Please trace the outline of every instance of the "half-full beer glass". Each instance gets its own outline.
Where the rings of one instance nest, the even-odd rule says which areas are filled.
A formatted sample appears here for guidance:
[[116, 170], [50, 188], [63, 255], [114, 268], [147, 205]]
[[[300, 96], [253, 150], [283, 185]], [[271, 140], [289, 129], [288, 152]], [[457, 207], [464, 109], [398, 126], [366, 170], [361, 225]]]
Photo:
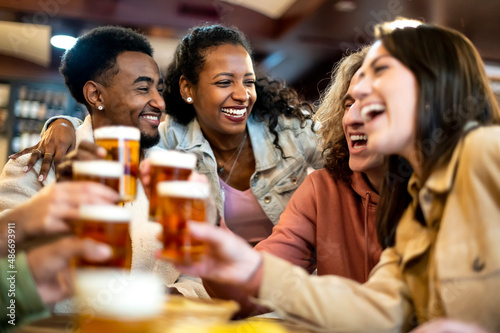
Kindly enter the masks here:
[[96, 160], [94, 161], [76, 161], [72, 163], [73, 175], [73, 179], [76, 181], [93, 181], [110, 187], [119, 193], [120, 187], [120, 180], [123, 175], [123, 167], [121, 163], [113, 161]]
[[204, 242], [191, 237], [187, 229], [187, 222], [192, 221], [201, 223], [205, 223], [207, 218], [207, 201], [209, 193], [209, 188], [208, 184], [188, 181], [168, 181], [166, 182], [160, 182], [157, 186], [159, 199], [158, 212], [159, 221], [163, 227], [163, 246], [162, 255], [169, 260], [175, 263], [188, 265], [199, 260], [204, 252]]
[[124, 166], [124, 171], [120, 185], [120, 193], [122, 201], [134, 201], [137, 191], [137, 180], [139, 167], [140, 149], [140, 130], [134, 127], [124, 126], [108, 126], [98, 128], [94, 130], [94, 135], [95, 143], [105, 148], [107, 152], [106, 159], [118, 161]]
[[126, 273], [103, 269], [105, 270], [81, 270], [75, 273], [76, 304], [79, 315], [80, 333], [148, 333], [157, 332], [158, 319], [161, 315], [165, 301], [164, 287], [162, 281], [151, 272], [138, 272]]
[[196, 165], [196, 156], [193, 154], [176, 151], [158, 149], [152, 151], [150, 155], [151, 166], [150, 173], [151, 178], [150, 183], [150, 199], [149, 214], [150, 220], [156, 220], [157, 208], [158, 203], [157, 184], [164, 181], [183, 180], [187, 180]]
[[112, 256], [109, 260], [102, 262], [92, 262], [79, 257], [75, 261], [76, 267], [109, 267], [127, 269], [131, 269], [131, 260], [132, 256], [131, 241], [129, 230], [131, 215], [130, 211], [126, 208], [113, 205], [81, 205], [79, 209], [79, 218], [72, 223], [73, 232], [80, 238], [90, 238], [96, 241], [108, 244], [113, 250]]

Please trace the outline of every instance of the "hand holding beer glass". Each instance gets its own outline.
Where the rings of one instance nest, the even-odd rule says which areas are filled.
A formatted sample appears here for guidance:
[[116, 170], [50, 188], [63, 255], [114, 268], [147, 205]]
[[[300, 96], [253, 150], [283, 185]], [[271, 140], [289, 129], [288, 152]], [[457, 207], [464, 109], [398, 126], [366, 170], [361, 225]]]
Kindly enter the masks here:
[[131, 266], [132, 253], [131, 240], [129, 230], [129, 226], [131, 218], [131, 214], [129, 210], [123, 207], [112, 205], [81, 205], [79, 209], [79, 219], [72, 222], [72, 231], [80, 238], [90, 238], [99, 242], [108, 244], [113, 249], [113, 254], [109, 260], [102, 262], [93, 262], [80, 258], [76, 259], [75, 263], [76, 267], [97, 267], [118, 268], [130, 270]]
[[123, 166], [124, 170], [120, 185], [120, 193], [122, 201], [126, 202], [135, 200], [137, 191], [137, 182], [140, 154], [140, 130], [134, 127], [124, 126], [108, 126], [95, 129], [94, 134], [95, 143], [105, 148], [107, 152], [106, 159], [120, 162]]
[[170, 150], [157, 149], [152, 151], [149, 158], [151, 163], [150, 176], [150, 196], [149, 217], [152, 221], [156, 220], [157, 214], [158, 197], [157, 190], [157, 184], [164, 181], [172, 181], [177, 180], [184, 181], [188, 179], [196, 165], [196, 156], [193, 154]]
[[205, 248], [204, 243], [192, 237], [187, 228], [188, 221], [199, 223], [204, 223], [211, 220], [210, 216], [213, 213], [209, 211], [207, 203], [209, 194], [209, 185], [205, 183], [189, 181], [169, 181], [165, 182], [160, 182], [157, 186], [157, 190], [159, 199], [158, 208], [158, 219], [163, 227], [163, 242], [164, 248], [161, 252], [162, 257], [176, 264], [189, 265], [200, 260], [204, 252]]

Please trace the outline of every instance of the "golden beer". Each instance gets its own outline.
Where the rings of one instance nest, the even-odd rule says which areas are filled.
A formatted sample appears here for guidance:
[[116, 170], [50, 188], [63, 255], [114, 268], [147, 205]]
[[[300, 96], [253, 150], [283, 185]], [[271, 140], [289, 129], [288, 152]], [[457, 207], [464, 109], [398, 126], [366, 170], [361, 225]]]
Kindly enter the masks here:
[[93, 181], [107, 186], [113, 189], [118, 193], [120, 189], [120, 180], [123, 174], [123, 167], [119, 162], [111, 161], [104, 161], [96, 160], [94, 161], [75, 161], [72, 166], [73, 172], [73, 179], [76, 181]]
[[151, 152], [150, 156], [151, 164], [150, 174], [151, 178], [150, 183], [150, 197], [149, 214], [150, 220], [155, 220], [157, 212], [158, 199], [156, 187], [158, 183], [165, 181], [180, 180], [187, 180], [191, 174], [196, 165], [196, 156], [193, 154], [176, 151], [171, 151], [160, 149], [158, 149]]
[[107, 152], [106, 159], [120, 162], [123, 166], [124, 170], [120, 185], [120, 193], [122, 201], [133, 201], [137, 193], [137, 179], [139, 171], [140, 147], [140, 130], [134, 127], [124, 126], [108, 126], [99, 128], [94, 130], [94, 135], [95, 143], [105, 148]]
[[72, 227], [74, 233], [80, 238], [90, 238], [99, 242], [105, 243], [112, 247], [113, 252], [112, 256], [109, 260], [102, 262], [92, 262], [82, 258], [77, 258], [74, 264], [78, 267], [112, 267], [130, 269], [131, 267], [132, 252], [131, 241], [129, 230], [129, 226], [131, 218], [131, 214], [129, 210], [125, 208], [113, 205], [81, 205], [79, 209], [79, 219], [73, 222]]
[[161, 280], [151, 272], [134, 272], [126, 274], [110, 270], [81, 270], [76, 273], [75, 285], [76, 293], [76, 304], [79, 315], [79, 325], [82, 333], [109, 333], [113, 332], [128, 333], [145, 333], [156, 332], [158, 324], [158, 319], [161, 315], [165, 301], [164, 287]]
[[159, 198], [158, 213], [158, 219], [163, 227], [163, 246], [162, 255], [169, 260], [179, 264], [188, 265], [199, 260], [204, 251], [204, 242], [191, 237], [187, 229], [187, 221], [193, 221], [201, 223], [206, 223], [207, 211], [207, 206], [206, 202], [209, 194], [209, 188], [208, 184], [195, 182], [183, 181], [170, 181], [158, 183], [157, 188]]

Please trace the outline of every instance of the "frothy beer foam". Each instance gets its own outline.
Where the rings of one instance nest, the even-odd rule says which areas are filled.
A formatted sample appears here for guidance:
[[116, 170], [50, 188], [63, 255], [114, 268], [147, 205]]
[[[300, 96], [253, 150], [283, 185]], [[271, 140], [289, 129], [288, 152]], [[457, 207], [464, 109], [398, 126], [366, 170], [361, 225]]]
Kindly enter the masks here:
[[151, 272], [131, 272], [116, 270], [84, 270], [77, 271], [76, 276], [76, 293], [79, 309], [81, 309], [81, 315], [92, 310], [97, 317], [113, 319], [118, 318], [125, 320], [147, 319], [159, 315], [162, 311], [164, 302], [166, 301], [165, 289], [160, 278]]
[[98, 140], [99, 139], [116, 139], [131, 140], [140, 141], [140, 131], [138, 128], [129, 126], [104, 126], [106, 127], [101, 127], [94, 130], [94, 139]]
[[197, 160], [196, 155], [190, 153], [180, 152], [180, 151], [156, 149], [151, 152], [150, 155], [151, 164], [157, 166], [167, 166], [176, 168], [187, 169], [194, 169], [196, 165]]
[[97, 160], [95, 161], [75, 161], [72, 166], [74, 174], [83, 175], [102, 177], [111, 178], [118, 178], [122, 176], [124, 172], [124, 166], [119, 162], [113, 161]]
[[209, 185], [206, 183], [186, 181], [167, 181], [158, 183], [157, 187], [158, 195], [164, 197], [162, 196], [181, 198], [206, 199], [209, 195]]
[[80, 219], [85, 220], [95, 221], [118, 222], [130, 222], [131, 217], [131, 213], [129, 209], [123, 207], [112, 205], [81, 205], [79, 208], [79, 215]]

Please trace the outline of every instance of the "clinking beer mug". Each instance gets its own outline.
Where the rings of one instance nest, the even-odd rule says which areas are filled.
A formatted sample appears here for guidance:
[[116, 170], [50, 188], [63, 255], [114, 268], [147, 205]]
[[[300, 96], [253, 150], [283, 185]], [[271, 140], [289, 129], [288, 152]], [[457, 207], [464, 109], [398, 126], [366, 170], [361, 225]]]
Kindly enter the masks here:
[[120, 187], [120, 181], [123, 175], [123, 166], [118, 162], [112, 161], [95, 160], [91, 161], [76, 161], [72, 163], [73, 176], [73, 180], [78, 181], [88, 181], [97, 182], [113, 189], [119, 193]]
[[149, 157], [151, 162], [150, 177], [151, 175], [150, 188], [150, 196], [149, 217], [151, 221], [156, 219], [158, 201], [157, 188], [157, 184], [164, 181], [173, 181], [177, 180], [184, 181], [188, 179], [196, 165], [196, 156], [193, 154], [170, 150], [157, 149], [152, 151], [151, 152]]
[[158, 320], [162, 313], [165, 301], [165, 289], [161, 279], [151, 272], [127, 272], [104, 269], [98, 270], [79, 270], [75, 275], [76, 304], [79, 315], [79, 327], [81, 333], [110, 333], [114, 332], [127, 333], [149, 333], [158, 332]]
[[163, 225], [163, 245], [162, 256], [175, 263], [187, 265], [191, 264], [200, 260], [204, 252], [205, 246], [204, 242], [191, 237], [187, 228], [188, 221], [203, 223], [213, 220], [210, 205], [208, 205], [209, 185], [205, 183], [186, 181], [168, 181], [166, 182], [161, 182], [157, 185], [157, 189], [159, 198], [158, 211], [158, 221]]
[[136, 198], [137, 190], [137, 180], [139, 169], [140, 147], [140, 130], [134, 127], [124, 126], [107, 126], [94, 129], [94, 135], [95, 143], [105, 148], [107, 152], [106, 159], [117, 161], [121, 163], [124, 169], [122, 178], [120, 184], [120, 192], [121, 200], [125, 202], [132, 201]]
[[96, 241], [108, 244], [112, 249], [112, 256], [109, 260], [102, 262], [93, 262], [80, 258], [75, 259], [75, 267], [99, 267], [116, 268], [129, 270], [131, 266], [132, 253], [131, 240], [129, 229], [131, 214], [127, 208], [113, 205], [81, 205], [79, 208], [79, 218], [71, 223], [73, 232], [78, 238], [90, 238]]

